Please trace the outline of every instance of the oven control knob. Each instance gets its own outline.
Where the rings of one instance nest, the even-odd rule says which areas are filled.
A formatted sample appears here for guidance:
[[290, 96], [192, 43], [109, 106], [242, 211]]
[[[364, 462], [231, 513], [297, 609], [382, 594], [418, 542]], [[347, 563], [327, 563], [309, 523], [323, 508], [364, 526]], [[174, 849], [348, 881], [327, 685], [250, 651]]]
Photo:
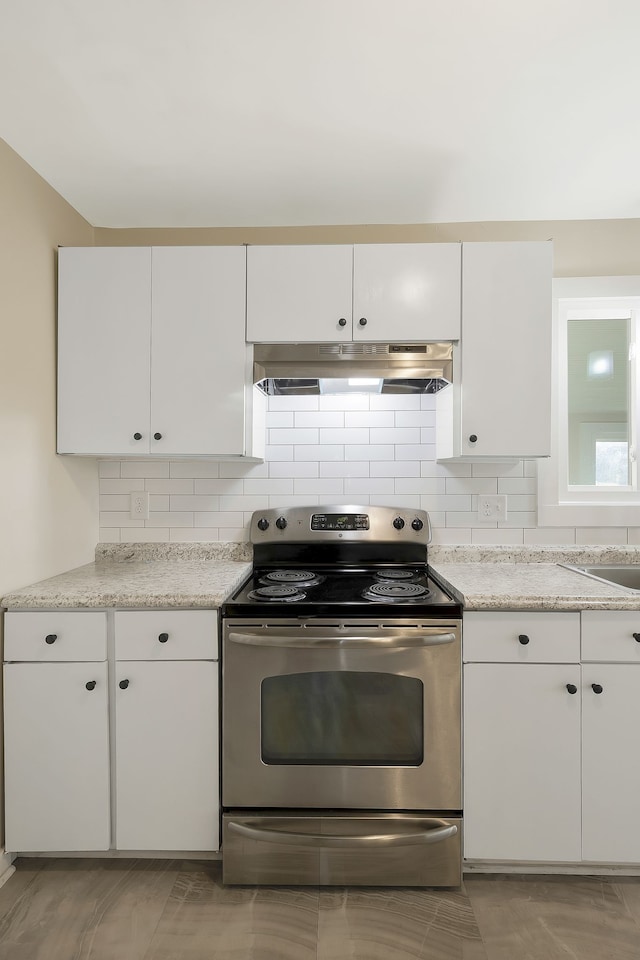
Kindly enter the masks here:
[[400, 517], [396, 517], [393, 521], [393, 525], [395, 529], [399, 530], [403, 529], [405, 525], [405, 521]]
[[283, 530], [285, 529], [287, 525], [287, 521], [285, 517], [282, 516], [276, 519], [276, 526], [279, 530]]
[[412, 529], [416, 531], [420, 531], [423, 527], [424, 525], [422, 520], [418, 518], [416, 518], [412, 521], [411, 525]]
[[259, 529], [259, 530], [263, 531], [267, 530], [269, 526], [269, 521], [265, 518], [263, 517], [258, 520], [257, 525]]

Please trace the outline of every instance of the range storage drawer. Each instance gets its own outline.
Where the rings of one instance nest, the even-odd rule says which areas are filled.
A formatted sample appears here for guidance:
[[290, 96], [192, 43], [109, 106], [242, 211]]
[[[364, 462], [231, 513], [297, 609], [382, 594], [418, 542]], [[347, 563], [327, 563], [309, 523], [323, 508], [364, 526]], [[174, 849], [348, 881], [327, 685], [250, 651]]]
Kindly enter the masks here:
[[583, 611], [581, 615], [582, 621], [582, 661], [589, 662], [640, 663], [640, 611], [607, 611]]
[[218, 631], [217, 610], [180, 610], [150, 611], [115, 611], [115, 660], [218, 660]]
[[421, 814], [388, 814], [361, 812], [354, 814], [338, 814], [327, 811], [288, 811], [282, 814], [257, 810], [248, 815], [246, 810], [236, 815], [232, 810], [223, 815], [223, 884], [413, 886], [459, 886], [461, 882], [462, 819]]
[[463, 619], [463, 662], [499, 662], [577, 663], [580, 659], [580, 613], [566, 612], [489, 611], [465, 613]]
[[104, 661], [106, 657], [106, 612], [90, 611], [56, 611], [10, 611], [5, 614], [5, 632], [4, 661], [9, 662], [34, 661], [56, 661], [60, 662], [83, 661]]

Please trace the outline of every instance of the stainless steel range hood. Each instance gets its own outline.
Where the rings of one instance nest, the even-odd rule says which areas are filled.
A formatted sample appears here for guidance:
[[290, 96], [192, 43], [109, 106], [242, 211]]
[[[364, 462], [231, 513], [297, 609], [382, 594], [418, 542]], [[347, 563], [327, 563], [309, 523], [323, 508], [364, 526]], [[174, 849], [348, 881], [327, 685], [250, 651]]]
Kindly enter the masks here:
[[[433, 393], [452, 381], [453, 344], [449, 342], [426, 342], [415, 344], [342, 343], [270, 344], [256, 344], [254, 348], [254, 381], [268, 394], [298, 395], [323, 392], [322, 384], [327, 381], [373, 379], [380, 382], [380, 391], [386, 393]], [[352, 389], [359, 389], [356, 383]]]

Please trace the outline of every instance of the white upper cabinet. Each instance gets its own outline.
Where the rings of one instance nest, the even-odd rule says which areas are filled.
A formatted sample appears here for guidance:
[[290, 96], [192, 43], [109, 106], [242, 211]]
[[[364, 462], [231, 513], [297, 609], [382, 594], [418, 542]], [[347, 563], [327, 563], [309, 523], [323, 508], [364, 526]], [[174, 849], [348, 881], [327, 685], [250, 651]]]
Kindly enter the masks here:
[[251, 246], [247, 248], [247, 341], [252, 342], [335, 342], [352, 340], [352, 293], [353, 249], [351, 245], [290, 245], [286, 246]]
[[549, 456], [551, 424], [551, 304], [552, 244], [548, 242], [463, 243], [462, 264], [462, 324], [460, 345], [454, 360], [454, 383], [437, 394], [437, 458], [517, 459]]
[[258, 443], [264, 443], [260, 409], [252, 426], [253, 403], [260, 404], [250, 379], [250, 350], [244, 339], [245, 286], [246, 268], [244, 247], [158, 247], [150, 248], [64, 248], [59, 251], [58, 384], [58, 452], [91, 455], [143, 456], [262, 456]]
[[150, 452], [149, 419], [151, 316], [151, 248], [60, 248], [59, 253], [58, 305], [58, 453], [136, 455]]
[[371, 342], [447, 340], [458, 339], [460, 332], [460, 244], [399, 244], [280, 246], [249, 246], [247, 254], [247, 340], [251, 342], [335, 342], [358, 340]]
[[454, 243], [417, 243], [413, 244], [374, 244], [354, 246], [353, 323], [353, 339], [367, 341], [398, 341], [457, 340], [460, 336], [461, 284], [461, 245]]

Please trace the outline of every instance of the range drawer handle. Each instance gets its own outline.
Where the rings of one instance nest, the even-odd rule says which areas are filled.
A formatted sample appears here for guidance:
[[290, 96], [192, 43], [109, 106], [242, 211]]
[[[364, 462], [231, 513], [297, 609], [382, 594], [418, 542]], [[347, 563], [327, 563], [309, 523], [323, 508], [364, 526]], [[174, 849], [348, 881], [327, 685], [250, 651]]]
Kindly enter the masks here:
[[519, 638], [518, 639], [520, 644], [525, 645], [529, 644], [530, 640], [529, 636], [522, 634], [517, 637]]
[[169, 634], [165, 632], [159, 634], [158, 639], [159, 643], [165, 643], [167, 642], [169, 638]]
[[297, 833], [232, 821], [228, 823], [229, 830], [249, 839], [277, 844], [342, 849], [356, 849], [405, 846], [419, 844], [430, 844], [444, 841], [456, 835], [458, 831], [457, 825], [438, 820], [422, 822], [437, 824], [434, 829], [419, 829], [414, 832], [401, 834], [374, 834], [362, 836], [335, 836], [324, 834]]
[[50, 645], [54, 643], [57, 639], [57, 635], [55, 634], [50, 634], [45, 636], [45, 642]]

